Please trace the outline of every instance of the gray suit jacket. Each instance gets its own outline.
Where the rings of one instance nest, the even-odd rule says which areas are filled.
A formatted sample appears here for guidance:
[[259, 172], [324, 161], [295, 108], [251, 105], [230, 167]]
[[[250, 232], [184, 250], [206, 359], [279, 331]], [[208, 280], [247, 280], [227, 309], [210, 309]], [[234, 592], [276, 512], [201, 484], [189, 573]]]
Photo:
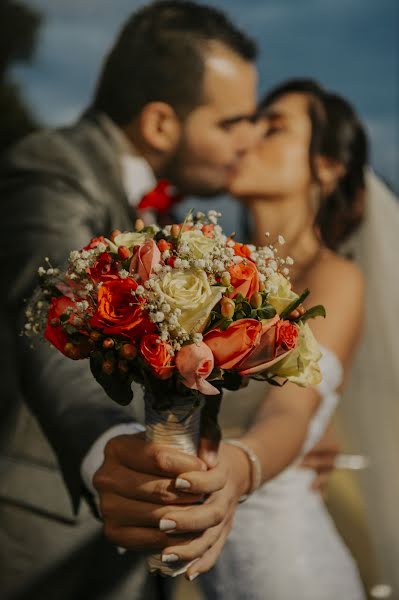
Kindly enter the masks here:
[[58, 471], [59, 464], [76, 513], [83, 489], [80, 474], [81, 461], [93, 441], [110, 426], [131, 420], [130, 410], [122, 408], [112, 402], [91, 376], [88, 361], [71, 361], [46, 344], [37, 342], [34, 351], [30, 347], [30, 341], [17, 335], [24, 323], [24, 299], [29, 297], [37, 281], [37, 270], [47, 255], [54, 266], [64, 267], [71, 250], [83, 247], [91, 237], [109, 233], [116, 228], [123, 230], [132, 227], [133, 215], [122, 186], [116, 148], [101, 115], [94, 114], [84, 117], [72, 127], [35, 133], [21, 142], [3, 158], [0, 169], [1, 234], [0, 241], [1, 304], [0, 308], [1, 370], [2, 390], [0, 408], [0, 497], [73, 521], [74, 517]]

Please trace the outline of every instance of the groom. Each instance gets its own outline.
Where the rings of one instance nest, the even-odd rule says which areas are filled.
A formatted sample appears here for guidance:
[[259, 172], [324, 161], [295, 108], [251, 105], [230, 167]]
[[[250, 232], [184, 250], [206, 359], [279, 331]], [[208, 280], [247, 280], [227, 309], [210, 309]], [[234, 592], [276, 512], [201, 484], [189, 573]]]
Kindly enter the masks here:
[[[99, 527], [80, 500], [82, 496], [101, 507], [108, 536], [115, 541], [116, 522], [110, 518], [126, 498], [142, 500], [132, 547], [148, 550], [164, 543], [160, 531], [146, 526], [155, 506], [149, 502], [156, 492], [166, 502], [182, 503], [188, 494], [170, 494], [165, 487], [166, 478], [203, 467], [201, 460], [171, 452], [161, 452], [144, 441], [132, 411], [112, 404], [90, 374], [88, 362], [72, 362], [41, 343], [32, 351], [24, 338], [16, 337], [24, 322], [24, 300], [33, 291], [38, 267], [47, 255], [53, 265], [64, 266], [71, 250], [85, 246], [90, 238], [117, 229], [131, 229], [141, 197], [161, 179], [167, 179], [182, 192], [206, 196], [221, 192], [248, 148], [256, 139], [252, 120], [256, 107], [255, 44], [218, 10], [192, 2], [167, 1], [149, 4], [130, 17], [104, 64], [91, 107], [77, 124], [67, 128], [34, 134], [15, 147], [2, 161], [0, 186], [2, 207], [0, 253], [3, 292], [0, 309], [3, 339], [7, 349], [3, 370], [2, 435], [0, 497], [0, 596], [24, 598], [38, 597], [77, 598], [157, 598], [156, 581], [148, 581], [140, 552], [121, 556], [100, 536]], [[66, 499], [58, 465], [72, 501], [73, 512]], [[94, 488], [93, 477], [104, 460], [104, 448], [107, 459]], [[215, 457], [204, 447], [203, 457], [211, 465]]]

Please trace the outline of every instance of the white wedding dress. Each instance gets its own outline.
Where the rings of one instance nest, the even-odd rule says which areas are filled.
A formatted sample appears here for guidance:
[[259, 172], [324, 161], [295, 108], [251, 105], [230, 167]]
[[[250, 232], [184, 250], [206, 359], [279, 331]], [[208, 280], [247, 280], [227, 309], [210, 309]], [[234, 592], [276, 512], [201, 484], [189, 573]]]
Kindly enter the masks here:
[[[319, 494], [309, 489], [315, 475], [313, 471], [293, 466], [285, 470], [276, 478], [260, 487], [247, 501], [238, 506], [234, 520], [234, 524], [218, 562], [210, 572], [201, 576], [199, 582], [208, 600], [364, 600], [365, 596], [355, 562], [338, 534]], [[311, 421], [302, 454], [306, 453], [318, 442], [330, 420], [339, 398], [336, 390], [342, 381], [343, 369], [335, 354], [323, 348], [323, 356], [320, 363], [324, 381], [318, 386], [321, 397], [319, 407]], [[257, 393], [258, 382], [252, 381], [246, 389], [236, 393], [241, 402]], [[229, 402], [225, 397], [224, 404]]]

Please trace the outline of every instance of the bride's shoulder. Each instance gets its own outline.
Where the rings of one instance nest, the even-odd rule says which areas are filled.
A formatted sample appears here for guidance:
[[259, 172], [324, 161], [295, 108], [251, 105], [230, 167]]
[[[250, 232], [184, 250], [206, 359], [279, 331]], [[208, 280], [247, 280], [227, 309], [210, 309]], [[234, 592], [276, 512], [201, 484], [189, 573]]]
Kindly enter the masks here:
[[319, 341], [335, 353], [345, 366], [350, 358], [359, 338], [363, 322], [364, 292], [364, 282], [362, 273], [356, 264], [330, 251], [323, 252], [318, 261], [308, 273], [305, 283], [305, 287], [309, 288], [311, 293], [309, 299], [311, 305], [321, 304], [326, 308], [327, 319], [315, 319], [311, 325], [314, 333]]
[[321, 254], [319, 259], [309, 271], [306, 278], [306, 285], [314, 291], [319, 290], [330, 295], [344, 294], [346, 297], [350, 294], [359, 299], [363, 296], [364, 290], [364, 277], [362, 272], [356, 263], [325, 248]]

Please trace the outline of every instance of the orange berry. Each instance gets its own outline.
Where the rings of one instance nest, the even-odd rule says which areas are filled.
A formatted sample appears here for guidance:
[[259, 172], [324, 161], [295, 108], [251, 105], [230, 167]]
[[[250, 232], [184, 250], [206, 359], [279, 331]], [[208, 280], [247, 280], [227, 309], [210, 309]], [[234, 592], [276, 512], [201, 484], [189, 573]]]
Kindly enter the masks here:
[[81, 355], [79, 347], [70, 342], [67, 342], [64, 347], [64, 351], [65, 355], [73, 360], [77, 360], [81, 358]]
[[109, 360], [104, 360], [104, 361], [102, 364], [102, 371], [106, 374], [111, 375], [114, 371], [114, 365], [113, 361]]
[[173, 238], [174, 236], [176, 239], [179, 235], [181, 228], [182, 227], [178, 224], [173, 224], [171, 227], [171, 234]]
[[118, 249], [118, 256], [123, 260], [128, 259], [130, 256], [130, 250], [125, 246], [119, 246]]
[[226, 318], [230, 319], [233, 317], [235, 310], [235, 304], [233, 300], [229, 298], [225, 297], [223, 297], [221, 301], [221, 313], [224, 318]]
[[132, 344], [126, 343], [121, 346], [120, 352], [120, 356], [125, 359], [130, 360], [134, 359], [136, 357], [137, 353], [137, 348]]
[[121, 234], [121, 231], [118, 229], [114, 229], [116, 230], [113, 230], [110, 236], [110, 239], [113, 243], [117, 236]]
[[164, 251], [169, 249], [169, 245], [167, 241], [164, 239], [162, 239], [158, 241], [157, 245], [160, 251], [160, 252], [164, 252]]
[[253, 308], [256, 309], [260, 308], [263, 300], [261, 295], [259, 292], [255, 292], [251, 297], [250, 299], [250, 303]]
[[95, 342], [99, 341], [102, 337], [102, 334], [97, 330], [93, 330], [90, 334], [90, 338]]
[[110, 349], [114, 347], [115, 343], [113, 339], [111, 338], [105, 338], [102, 344], [105, 349]]
[[145, 226], [144, 222], [143, 220], [139, 218], [140, 219], [136, 219], [135, 224], [134, 226], [136, 231], [139, 232], [143, 230]]

